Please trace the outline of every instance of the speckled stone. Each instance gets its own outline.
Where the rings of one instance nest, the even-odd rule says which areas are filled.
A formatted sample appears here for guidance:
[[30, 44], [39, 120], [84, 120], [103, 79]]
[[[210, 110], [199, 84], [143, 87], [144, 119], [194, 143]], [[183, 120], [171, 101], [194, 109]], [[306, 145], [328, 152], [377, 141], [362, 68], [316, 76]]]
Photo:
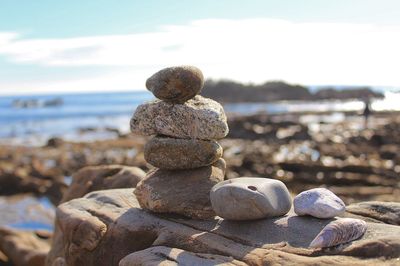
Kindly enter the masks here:
[[223, 149], [216, 141], [210, 140], [182, 139], [169, 138], [169, 137], [156, 136], [149, 141], [145, 146], [144, 153], [145, 160], [149, 163], [158, 168], [165, 169], [190, 169], [210, 165], [219, 159], [222, 155]]
[[164, 135], [177, 138], [190, 139], [190, 138], [208, 140], [213, 140], [224, 138], [228, 133], [227, 119], [224, 110], [220, 104], [213, 100], [198, 95], [183, 104], [173, 104], [158, 100], [148, 102], [138, 106], [130, 122], [131, 132], [143, 135]]
[[215, 213], [211, 207], [210, 198], [210, 191], [213, 186], [224, 179], [226, 165], [225, 161], [221, 158], [212, 165], [193, 169], [181, 170], [171, 170], [155, 169], [149, 172], [144, 179], [139, 182], [134, 192], [139, 203], [142, 208], [158, 213], [171, 213], [183, 215], [195, 219], [208, 219], [214, 217]]
[[308, 215], [313, 216], [319, 218], [332, 218], [339, 215], [343, 214], [345, 211], [345, 205], [343, 201], [332, 192], [330, 190], [323, 188], [316, 188], [299, 193], [294, 199], [294, 210], [297, 215]]
[[251, 220], [270, 217], [282, 216], [289, 212], [291, 205], [291, 198], [288, 189], [281, 181], [273, 179], [263, 178], [243, 177], [224, 181], [216, 185], [211, 189], [210, 196], [212, 206], [217, 215], [225, 219], [232, 220]]
[[159, 71], [153, 75], [146, 81], [146, 85], [147, 89], [153, 93], [155, 97], [162, 100], [173, 103], [182, 103], [192, 98], [200, 92], [204, 84], [204, 78], [201, 70], [193, 66], [178, 66], [176, 67], [171, 67], [163, 69]]

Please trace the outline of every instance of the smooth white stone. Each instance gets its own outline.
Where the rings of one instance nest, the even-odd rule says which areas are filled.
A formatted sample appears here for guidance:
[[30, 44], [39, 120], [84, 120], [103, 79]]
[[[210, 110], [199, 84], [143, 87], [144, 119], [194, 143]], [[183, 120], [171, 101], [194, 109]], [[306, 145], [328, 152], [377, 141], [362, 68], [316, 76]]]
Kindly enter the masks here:
[[297, 215], [310, 215], [319, 218], [332, 218], [341, 214], [345, 213], [345, 205], [343, 201], [331, 191], [327, 189], [323, 188], [316, 188], [299, 193], [294, 199], [294, 210]]

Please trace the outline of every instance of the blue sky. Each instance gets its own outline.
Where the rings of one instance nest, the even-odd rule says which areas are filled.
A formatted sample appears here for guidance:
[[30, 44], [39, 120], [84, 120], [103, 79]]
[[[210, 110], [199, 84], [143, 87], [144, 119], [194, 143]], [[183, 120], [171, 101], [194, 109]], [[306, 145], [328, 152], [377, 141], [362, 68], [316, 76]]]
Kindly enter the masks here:
[[396, 71], [400, 56], [397, 50], [400, 45], [400, 1], [391, 0], [334, 0], [238, 1], [234, 0], [172, 1], [94, 0], [90, 1], [10, 0], [0, 0], [0, 94], [78, 91], [113, 91], [143, 89], [146, 78], [159, 68], [171, 65], [194, 64], [202, 69], [206, 77], [218, 79], [227, 78], [245, 82], [262, 82], [266, 80], [279, 79], [310, 85], [325, 84], [391, 86], [400, 86], [400, 79]]

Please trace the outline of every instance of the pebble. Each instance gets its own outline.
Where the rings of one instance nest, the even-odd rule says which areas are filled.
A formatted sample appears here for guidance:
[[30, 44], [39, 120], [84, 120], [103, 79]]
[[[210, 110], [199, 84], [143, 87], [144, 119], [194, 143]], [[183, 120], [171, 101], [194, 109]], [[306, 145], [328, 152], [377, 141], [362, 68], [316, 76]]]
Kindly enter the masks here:
[[153, 75], [146, 81], [146, 85], [147, 89], [153, 93], [155, 97], [164, 101], [175, 103], [182, 103], [192, 98], [200, 92], [204, 84], [204, 78], [201, 70], [196, 67], [192, 66], [179, 66], [175, 67], [170, 67], [163, 69], [159, 71]]
[[339, 215], [343, 214], [345, 211], [345, 205], [343, 201], [332, 192], [330, 190], [323, 188], [316, 188], [299, 193], [294, 199], [294, 210], [297, 215], [308, 215], [319, 218], [332, 218]]
[[269, 217], [283, 216], [291, 209], [291, 198], [288, 190], [284, 183], [279, 180], [264, 178], [243, 177], [224, 181], [214, 186], [210, 193], [210, 197], [212, 206], [217, 215], [225, 219], [232, 220], [251, 220]]
[[216, 140], [223, 138], [227, 135], [229, 130], [225, 113], [222, 106], [216, 101], [198, 95], [183, 104], [173, 104], [158, 100], [148, 102], [138, 106], [130, 122], [131, 132], [143, 135], [163, 135], [176, 138], [191, 139]]
[[190, 169], [209, 165], [215, 162], [222, 156], [223, 150], [221, 146], [216, 141], [210, 140], [183, 139], [179, 139], [160, 136], [156, 136], [149, 141], [145, 146], [144, 151], [144, 156], [146, 161], [157, 168], [166, 169]]

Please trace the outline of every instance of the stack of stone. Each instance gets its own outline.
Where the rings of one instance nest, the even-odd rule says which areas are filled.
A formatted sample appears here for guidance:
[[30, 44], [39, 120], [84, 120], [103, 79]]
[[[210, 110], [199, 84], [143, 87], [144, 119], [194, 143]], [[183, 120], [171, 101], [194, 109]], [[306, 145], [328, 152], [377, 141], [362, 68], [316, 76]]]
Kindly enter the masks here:
[[227, 120], [222, 106], [216, 102], [198, 95], [204, 84], [204, 77], [198, 68], [190, 66], [182, 66], [163, 69], [149, 78], [146, 83], [147, 89], [151, 91], [158, 100], [145, 103], [138, 107], [131, 120], [131, 132], [143, 135], [156, 135], [145, 145], [144, 154], [146, 161], [155, 167], [146, 176], [137, 186], [134, 192], [141, 207], [154, 212], [179, 214], [192, 218], [205, 219], [216, 216], [211, 206], [209, 193], [212, 187], [223, 180], [226, 166], [225, 161], [221, 158], [223, 150], [216, 140], [220, 139], [226, 136], [228, 132]]

